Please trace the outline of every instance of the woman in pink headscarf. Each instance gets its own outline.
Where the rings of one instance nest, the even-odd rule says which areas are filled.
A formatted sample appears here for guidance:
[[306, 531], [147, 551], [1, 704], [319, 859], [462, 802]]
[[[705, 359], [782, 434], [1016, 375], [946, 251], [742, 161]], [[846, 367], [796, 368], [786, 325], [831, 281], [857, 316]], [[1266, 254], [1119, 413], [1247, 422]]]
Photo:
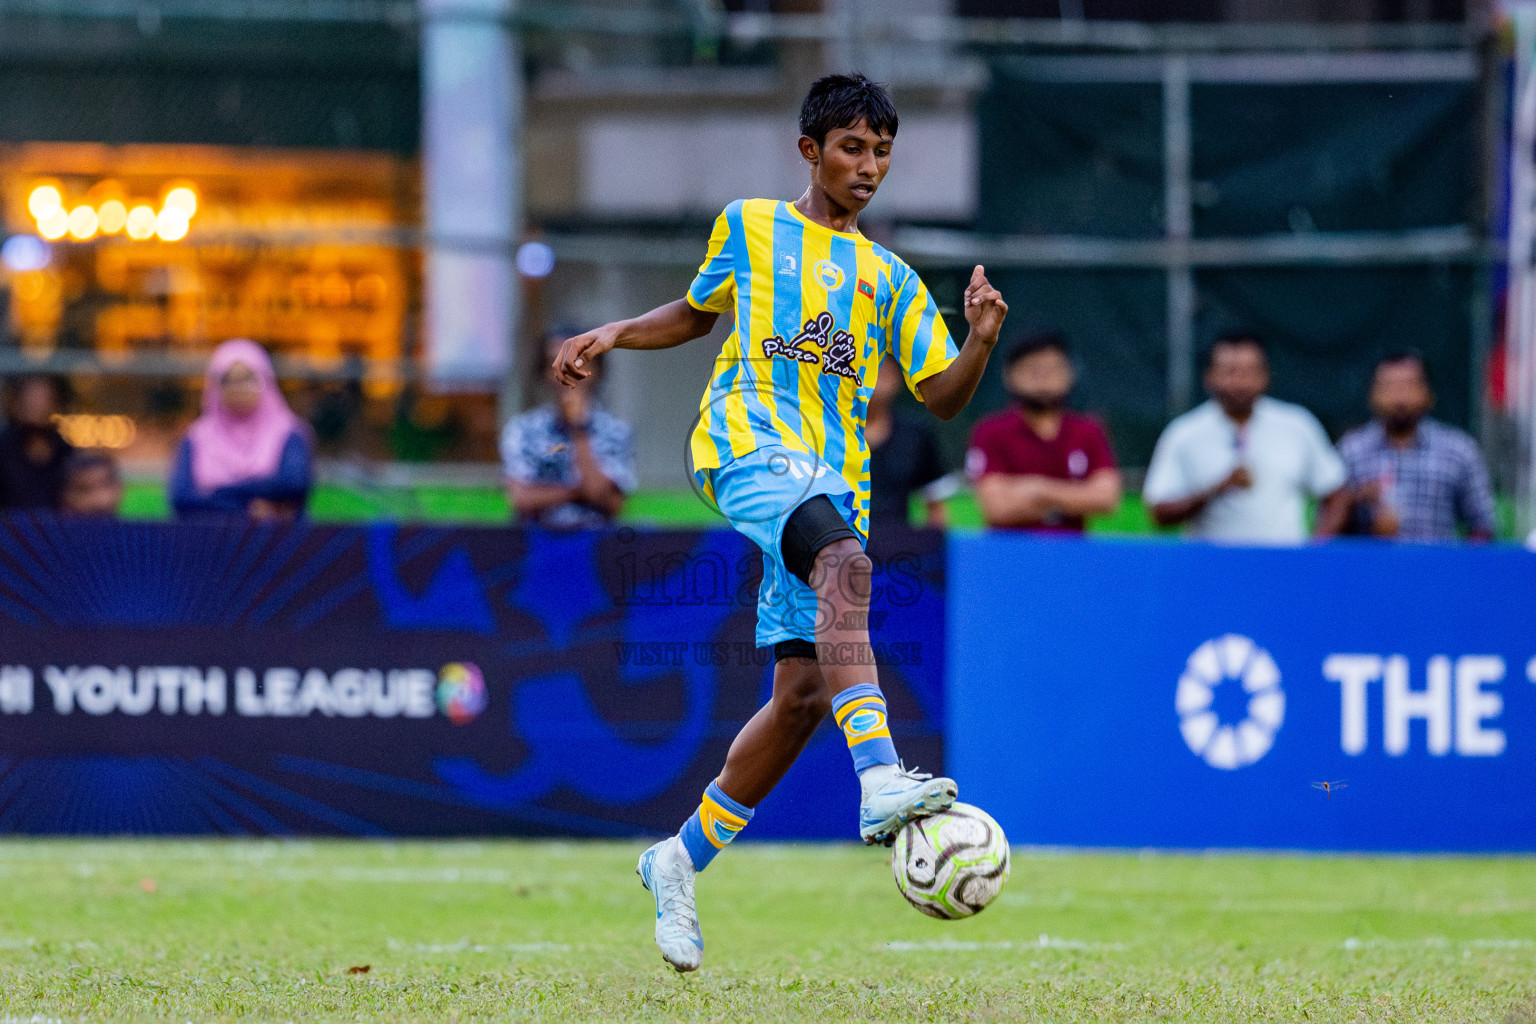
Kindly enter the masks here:
[[293, 518], [302, 512], [312, 484], [312, 449], [308, 428], [289, 408], [277, 384], [274, 368], [265, 350], [250, 340], [238, 339], [225, 342], [214, 351], [207, 371], [203, 397], [203, 414], [192, 424], [179, 448], [170, 479], [170, 500], [179, 518], [206, 515], [248, 515], [254, 518]]

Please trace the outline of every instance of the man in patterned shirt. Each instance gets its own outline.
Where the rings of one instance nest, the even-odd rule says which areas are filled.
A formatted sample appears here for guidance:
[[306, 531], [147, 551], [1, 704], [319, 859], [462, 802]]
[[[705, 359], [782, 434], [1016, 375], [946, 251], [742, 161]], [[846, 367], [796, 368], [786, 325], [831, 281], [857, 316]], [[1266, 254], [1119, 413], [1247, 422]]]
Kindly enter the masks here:
[[1489, 477], [1476, 442], [1464, 432], [1428, 417], [1433, 398], [1423, 357], [1414, 351], [1388, 355], [1377, 364], [1369, 399], [1375, 420], [1343, 437], [1338, 449], [1348, 471], [1348, 509], [1333, 522], [1321, 524], [1320, 534], [1342, 532], [1413, 541], [1443, 541], [1456, 539], [1461, 526], [1473, 540], [1491, 540], [1495, 530], [1495, 507]]
[[[593, 398], [598, 372], [573, 386], [556, 388], [558, 399], [508, 420], [500, 444], [509, 501], [518, 520], [551, 529], [592, 529], [606, 526], [621, 510], [626, 496], [637, 488], [635, 449], [629, 424], [596, 406]], [[552, 361], [566, 340], [578, 332], [558, 328], [546, 336], [546, 354]]]

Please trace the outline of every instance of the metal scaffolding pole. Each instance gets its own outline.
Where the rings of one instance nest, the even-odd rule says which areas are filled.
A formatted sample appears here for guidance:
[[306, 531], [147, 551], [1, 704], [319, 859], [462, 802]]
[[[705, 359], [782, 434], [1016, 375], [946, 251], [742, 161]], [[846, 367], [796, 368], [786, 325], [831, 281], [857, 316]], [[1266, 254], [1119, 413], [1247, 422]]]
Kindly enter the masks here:
[[1197, 300], [1193, 271], [1189, 258], [1189, 243], [1192, 235], [1191, 134], [1189, 61], [1183, 54], [1164, 57], [1162, 80], [1164, 204], [1165, 233], [1170, 257], [1166, 271], [1167, 402], [1169, 415], [1177, 415], [1190, 408], [1194, 397], [1194, 322]]
[[1536, 10], [1526, 7], [1513, 11], [1516, 30], [1516, 70], [1514, 119], [1510, 166], [1510, 211], [1506, 345], [1508, 402], [1516, 424], [1516, 493], [1519, 532], [1523, 535], [1536, 528], [1536, 269], [1532, 263], [1536, 250]]
[[523, 86], [519, 37], [507, 21], [515, 12], [515, 0], [430, 0], [422, 6], [427, 19], [422, 32], [423, 190], [428, 247], [425, 262], [425, 330], [427, 379], [445, 390], [498, 390], [504, 417], [517, 410], [520, 399], [514, 347], [519, 297], [511, 249], [522, 228], [522, 182], [521, 167]]

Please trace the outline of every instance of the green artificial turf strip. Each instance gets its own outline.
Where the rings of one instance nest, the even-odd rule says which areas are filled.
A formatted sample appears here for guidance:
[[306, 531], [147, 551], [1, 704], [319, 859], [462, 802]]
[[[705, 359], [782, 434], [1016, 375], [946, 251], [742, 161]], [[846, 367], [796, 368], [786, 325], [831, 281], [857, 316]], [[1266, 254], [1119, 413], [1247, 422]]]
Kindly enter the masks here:
[[[510, 521], [510, 512], [504, 493], [495, 487], [433, 486], [370, 489], [334, 484], [320, 484], [311, 498], [309, 514], [315, 521], [338, 523], [375, 521], [382, 519], [450, 524], [499, 525]], [[729, 525], [691, 490], [640, 490], [629, 497], [620, 520], [634, 525], [676, 529], [725, 528]], [[1127, 493], [1114, 514], [1089, 518], [1088, 533], [1109, 536], [1177, 536], [1173, 531], [1158, 531], [1138, 494]], [[124, 519], [161, 521], [170, 517], [162, 484], [149, 481], [128, 482], [121, 512]], [[984, 526], [974, 495], [964, 491], [946, 501], [949, 526], [972, 530]], [[1499, 536], [1508, 540], [1515, 532], [1515, 511], [1513, 499], [1501, 496], [1498, 502]], [[913, 502], [913, 523], [921, 523], [922, 511], [919, 502]]]
[[665, 1020], [1242, 1021], [1499, 1022], [1536, 994], [1536, 860], [1015, 853], [1011, 880], [1001, 899], [974, 920], [939, 923], [906, 907], [893, 888], [884, 852], [848, 845], [737, 844], [699, 880], [700, 906], [707, 946], [704, 970], [682, 978], [664, 968], [651, 942], [653, 906], [631, 871], [641, 843], [406, 842], [9, 841], [0, 845], [7, 899], [0, 906], [0, 1013], [7, 1020]]

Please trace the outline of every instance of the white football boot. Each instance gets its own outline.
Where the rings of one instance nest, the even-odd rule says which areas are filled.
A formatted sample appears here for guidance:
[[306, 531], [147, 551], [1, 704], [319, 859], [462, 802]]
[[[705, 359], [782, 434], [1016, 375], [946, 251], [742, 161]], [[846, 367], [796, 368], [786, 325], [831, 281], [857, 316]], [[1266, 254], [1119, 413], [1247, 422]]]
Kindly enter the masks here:
[[695, 906], [694, 884], [697, 873], [679, 837], [674, 836], [656, 844], [641, 855], [636, 871], [645, 887], [653, 894], [656, 908], [655, 940], [666, 962], [680, 973], [697, 970], [701, 966], [703, 955], [703, 940]]
[[942, 813], [951, 807], [958, 795], [957, 785], [952, 779], [911, 771], [900, 765], [880, 765], [868, 769], [859, 775], [862, 794], [860, 813], [860, 835], [866, 845], [892, 845], [900, 828], [910, 821]]

